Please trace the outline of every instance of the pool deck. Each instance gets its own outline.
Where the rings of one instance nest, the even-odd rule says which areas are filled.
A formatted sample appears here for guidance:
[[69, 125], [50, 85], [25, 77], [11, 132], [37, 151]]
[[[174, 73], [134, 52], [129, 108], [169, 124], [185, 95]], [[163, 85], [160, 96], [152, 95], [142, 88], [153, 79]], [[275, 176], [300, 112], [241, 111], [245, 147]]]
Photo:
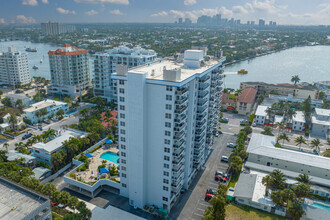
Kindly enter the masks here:
[[[118, 153], [119, 151], [115, 146], [111, 145], [110, 147], [108, 146], [104, 146], [97, 150], [98, 151], [93, 152], [93, 157], [88, 159], [90, 159], [89, 169], [85, 171], [81, 172], [78, 172], [76, 177], [78, 178], [82, 178], [83, 181], [88, 182], [93, 182], [97, 181], [94, 179], [97, 177], [98, 171], [98, 166], [103, 164], [102, 163], [102, 161], [105, 159], [100, 158], [100, 157], [103, 153], [108, 152]], [[107, 160], [104, 161], [106, 161], [106, 167], [113, 166], [118, 167], [118, 165]], [[116, 176], [118, 177], [113, 177], [117, 180], [120, 181], [120, 177]], [[108, 173], [106, 178], [112, 178]]]

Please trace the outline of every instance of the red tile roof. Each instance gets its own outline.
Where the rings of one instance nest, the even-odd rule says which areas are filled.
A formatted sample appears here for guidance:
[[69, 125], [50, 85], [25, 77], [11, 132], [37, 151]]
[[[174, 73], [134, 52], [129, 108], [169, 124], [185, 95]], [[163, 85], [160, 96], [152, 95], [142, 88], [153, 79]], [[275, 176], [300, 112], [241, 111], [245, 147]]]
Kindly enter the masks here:
[[63, 47], [73, 47], [69, 44], [67, 43], [62, 46]]
[[253, 103], [254, 101], [258, 90], [254, 88], [250, 87], [244, 89], [243, 90], [239, 96], [238, 98], [238, 102], [249, 103]]
[[[254, 88], [250, 87], [243, 89], [241, 93], [238, 97], [237, 103], [238, 102], [249, 103], [253, 103], [254, 101], [258, 90]], [[228, 104], [233, 105], [236, 103], [231, 99], [229, 99], [229, 95], [231, 94], [226, 93], [222, 93], [222, 104]]]

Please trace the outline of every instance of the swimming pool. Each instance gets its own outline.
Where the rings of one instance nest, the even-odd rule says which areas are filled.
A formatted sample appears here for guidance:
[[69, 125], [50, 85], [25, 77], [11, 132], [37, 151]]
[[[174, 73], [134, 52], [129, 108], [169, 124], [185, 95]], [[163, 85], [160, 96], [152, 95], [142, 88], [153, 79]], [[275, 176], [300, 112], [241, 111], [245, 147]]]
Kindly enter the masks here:
[[107, 160], [118, 165], [118, 162], [117, 162], [119, 158], [120, 157], [116, 155], [118, 154], [111, 152], [107, 152], [103, 153], [100, 157], [102, 159]]
[[74, 110], [71, 110], [65, 113], [65, 115], [69, 116], [77, 113], [77, 110], [73, 109]]
[[311, 206], [319, 208], [330, 211], [330, 206], [325, 205], [318, 203], [314, 203], [310, 204]]

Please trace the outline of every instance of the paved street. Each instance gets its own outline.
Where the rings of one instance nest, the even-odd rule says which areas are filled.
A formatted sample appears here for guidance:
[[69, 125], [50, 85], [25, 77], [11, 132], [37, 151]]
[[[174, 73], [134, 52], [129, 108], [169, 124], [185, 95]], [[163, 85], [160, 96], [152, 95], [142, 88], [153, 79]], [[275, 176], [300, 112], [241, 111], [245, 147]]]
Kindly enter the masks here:
[[227, 148], [226, 145], [229, 142], [235, 142], [236, 137], [232, 135], [223, 134], [216, 138], [214, 143], [212, 147], [212, 152], [207, 161], [204, 167], [196, 176], [188, 191], [183, 194], [176, 203], [171, 210], [170, 219], [190, 220], [191, 219], [201, 219], [203, 215], [205, 209], [210, 206], [208, 202], [204, 201], [205, 193], [207, 189], [218, 189], [218, 183], [214, 179], [215, 172], [218, 170], [221, 171], [226, 172], [228, 168], [228, 164], [219, 161], [222, 155], [229, 156], [231, 152], [231, 148]]
[[[42, 131], [41, 131], [38, 129], [32, 129], [28, 132], [35, 135], [39, 135], [43, 133], [43, 131], [47, 130], [50, 128], [55, 130], [59, 130], [61, 127], [72, 124], [76, 124], [79, 122], [79, 118], [77, 117], [69, 117], [71, 118], [66, 117], [60, 121], [44, 126]], [[25, 136], [23, 135], [25, 134], [21, 135], [17, 138], [9, 141], [7, 142], [9, 145], [8, 150], [14, 150], [15, 148], [15, 143], [17, 143], [21, 142], [25, 143], [28, 141], [26, 140], [22, 141], [22, 140], [21, 136]]]

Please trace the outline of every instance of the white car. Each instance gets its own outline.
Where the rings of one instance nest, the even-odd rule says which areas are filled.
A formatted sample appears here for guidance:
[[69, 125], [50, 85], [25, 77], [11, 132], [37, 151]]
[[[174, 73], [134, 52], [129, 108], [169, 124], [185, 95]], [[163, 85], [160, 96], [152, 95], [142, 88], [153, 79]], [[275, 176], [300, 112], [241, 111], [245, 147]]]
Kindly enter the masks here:
[[234, 148], [234, 143], [227, 143], [227, 147], [232, 148]]

